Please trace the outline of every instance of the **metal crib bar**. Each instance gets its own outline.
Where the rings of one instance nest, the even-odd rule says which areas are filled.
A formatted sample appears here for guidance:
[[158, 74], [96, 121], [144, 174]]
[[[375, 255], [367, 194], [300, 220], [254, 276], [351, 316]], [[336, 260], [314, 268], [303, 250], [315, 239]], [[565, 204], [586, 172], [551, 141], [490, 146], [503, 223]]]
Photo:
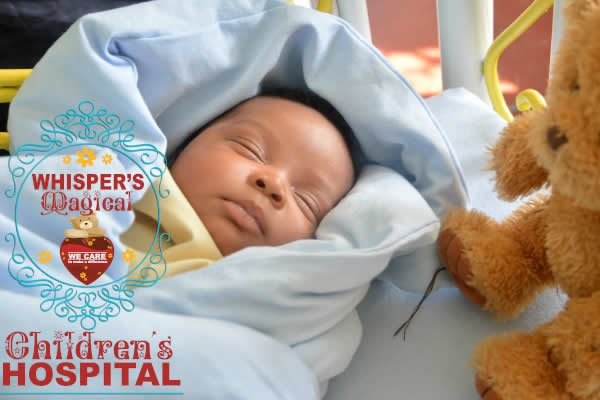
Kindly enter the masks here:
[[339, 16], [350, 23], [359, 33], [371, 43], [372, 41], [370, 25], [368, 15], [368, 9], [366, 0], [337, 0]]
[[550, 73], [552, 73], [552, 67], [556, 51], [561, 40], [563, 34], [564, 24], [562, 12], [564, 6], [565, 0], [554, 0], [553, 24], [552, 27], [551, 52], [551, 57], [550, 62], [551, 68]]
[[437, 0], [437, 9], [439, 40], [440, 45], [443, 89], [447, 89], [459, 87], [464, 87], [476, 95], [486, 103], [491, 104], [482, 71], [482, 63], [493, 40], [493, 0]]

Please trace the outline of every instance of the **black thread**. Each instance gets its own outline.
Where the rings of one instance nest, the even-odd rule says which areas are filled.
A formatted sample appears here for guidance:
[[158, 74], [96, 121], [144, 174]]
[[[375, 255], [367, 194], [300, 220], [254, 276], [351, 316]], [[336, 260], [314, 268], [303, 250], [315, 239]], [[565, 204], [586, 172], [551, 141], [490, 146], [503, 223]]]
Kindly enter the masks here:
[[403, 340], [406, 341], [406, 335], [407, 329], [414, 316], [415, 316], [422, 304], [432, 291], [437, 277], [439, 273], [446, 269], [443, 267], [439, 267], [435, 272], [423, 296], [416, 307], [413, 311], [409, 318], [395, 331], [394, 336], [395, 336], [404, 328]]

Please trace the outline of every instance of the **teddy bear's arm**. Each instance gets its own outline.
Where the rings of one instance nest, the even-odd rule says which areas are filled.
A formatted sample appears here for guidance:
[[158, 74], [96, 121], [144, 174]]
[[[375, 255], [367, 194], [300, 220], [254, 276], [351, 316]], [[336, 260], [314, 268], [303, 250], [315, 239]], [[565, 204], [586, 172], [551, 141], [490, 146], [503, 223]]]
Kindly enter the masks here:
[[512, 201], [519, 197], [528, 195], [541, 188], [546, 184], [548, 177], [547, 171], [537, 164], [535, 155], [530, 149], [527, 136], [532, 132], [531, 122], [535, 117], [536, 111], [530, 111], [518, 116], [501, 132], [499, 140], [489, 149], [492, 157], [489, 169], [495, 171], [495, 189], [502, 200]]
[[488, 216], [475, 210], [453, 209], [445, 218], [438, 245], [441, 259], [459, 289], [473, 302], [492, 312], [501, 319], [513, 318], [532, 302], [538, 293], [546, 288], [555, 284], [553, 275], [546, 256], [545, 245], [545, 231], [549, 197], [539, 196], [530, 200], [500, 223]]
[[88, 233], [86, 230], [74, 229], [68, 229], [64, 231], [65, 236], [69, 238], [86, 238], [88, 237]]
[[89, 237], [100, 237], [104, 236], [106, 230], [100, 227], [95, 227], [93, 228], [92, 228], [87, 231]]

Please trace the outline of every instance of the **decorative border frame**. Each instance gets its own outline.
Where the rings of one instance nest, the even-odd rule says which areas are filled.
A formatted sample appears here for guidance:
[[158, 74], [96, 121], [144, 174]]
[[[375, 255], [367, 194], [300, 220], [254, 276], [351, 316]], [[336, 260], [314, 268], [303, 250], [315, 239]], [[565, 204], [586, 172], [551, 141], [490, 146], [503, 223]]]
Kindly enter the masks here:
[[[5, 190], [5, 195], [10, 198], [16, 197], [14, 220], [16, 232], [5, 234], [5, 241], [14, 244], [8, 266], [8, 273], [21, 285], [27, 287], [42, 287], [40, 294], [43, 300], [40, 305], [40, 309], [45, 312], [52, 310], [59, 318], [65, 318], [72, 323], [79, 321], [81, 327], [86, 330], [94, 329], [98, 322], [105, 322], [119, 315], [122, 310], [130, 312], [135, 309], [133, 287], [152, 287], [166, 274], [167, 266], [163, 254], [162, 243], [171, 240], [167, 233], [159, 234], [161, 218], [159, 196], [166, 198], [170, 192], [162, 187], [162, 181], [166, 166], [166, 157], [152, 144], [132, 144], [136, 136], [131, 132], [135, 126], [135, 121], [128, 119], [122, 122], [117, 114], [108, 112], [104, 107], [97, 110], [91, 101], [86, 100], [79, 103], [77, 111], [71, 108], [55, 117], [53, 122], [47, 119], [40, 122], [40, 127], [45, 132], [40, 135], [41, 144], [23, 144], [15, 152], [10, 155], [8, 165], [12, 176], [13, 188]], [[34, 169], [48, 157], [59, 151], [71, 147], [84, 145], [106, 147], [127, 157], [140, 168], [150, 183], [156, 199], [158, 210], [158, 224], [154, 240], [148, 252], [136, 267], [125, 275], [109, 283], [87, 286], [67, 283], [53, 277], [42, 269], [28, 253], [20, 237], [17, 218], [20, 195], [24, 185]], [[127, 278], [149, 257], [151, 262], [139, 272], [143, 280]], [[153, 165], [161, 156], [165, 165], [162, 169]], [[150, 255], [158, 239], [159, 252]], [[155, 267], [159, 263], [165, 263], [160, 274]], [[157, 189], [154, 184], [154, 178], [161, 178]], [[28, 265], [27, 259], [33, 265]]]

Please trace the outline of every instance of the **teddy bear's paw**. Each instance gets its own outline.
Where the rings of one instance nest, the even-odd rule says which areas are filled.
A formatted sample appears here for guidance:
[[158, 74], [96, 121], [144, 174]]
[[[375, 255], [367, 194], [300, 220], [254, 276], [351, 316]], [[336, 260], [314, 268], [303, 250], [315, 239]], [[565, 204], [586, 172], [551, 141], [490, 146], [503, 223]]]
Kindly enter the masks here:
[[103, 237], [105, 234], [105, 229], [99, 227], [95, 227], [89, 230], [88, 231], [88, 236], [91, 237]]
[[438, 246], [439, 254], [443, 264], [446, 268], [456, 285], [466, 298], [477, 305], [483, 307], [486, 303], [485, 298], [478, 290], [466, 283], [472, 279], [472, 265], [467, 255], [462, 241], [455, 231], [448, 227], [441, 232], [438, 242]]
[[472, 365], [476, 370], [475, 386], [482, 399], [487, 400], [505, 399], [516, 400], [543, 399], [553, 400], [574, 399], [565, 389], [565, 380], [548, 357], [549, 350], [544, 336], [536, 331], [534, 333], [516, 332], [499, 336], [489, 337], [476, 347], [472, 359]]
[[538, 216], [537, 220], [531, 221], [537, 215], [543, 215], [539, 212], [540, 208], [536, 203], [518, 211], [501, 223], [486, 215], [475, 210], [454, 209], [449, 212], [443, 223], [438, 244], [440, 258], [461, 291], [474, 303], [493, 313], [500, 319], [513, 318], [535, 299], [537, 292], [549, 284], [539, 276], [540, 260], [530, 255], [538, 252], [532, 251], [525, 244], [536, 244], [544, 251], [543, 240], [535, 241], [529, 240], [531, 229], [524, 229], [531, 226], [536, 227], [535, 222], [543, 223], [543, 218]]
[[72, 238], [87, 238], [88, 236], [88, 232], [84, 230], [76, 229], [68, 229], [64, 231], [65, 237]]

